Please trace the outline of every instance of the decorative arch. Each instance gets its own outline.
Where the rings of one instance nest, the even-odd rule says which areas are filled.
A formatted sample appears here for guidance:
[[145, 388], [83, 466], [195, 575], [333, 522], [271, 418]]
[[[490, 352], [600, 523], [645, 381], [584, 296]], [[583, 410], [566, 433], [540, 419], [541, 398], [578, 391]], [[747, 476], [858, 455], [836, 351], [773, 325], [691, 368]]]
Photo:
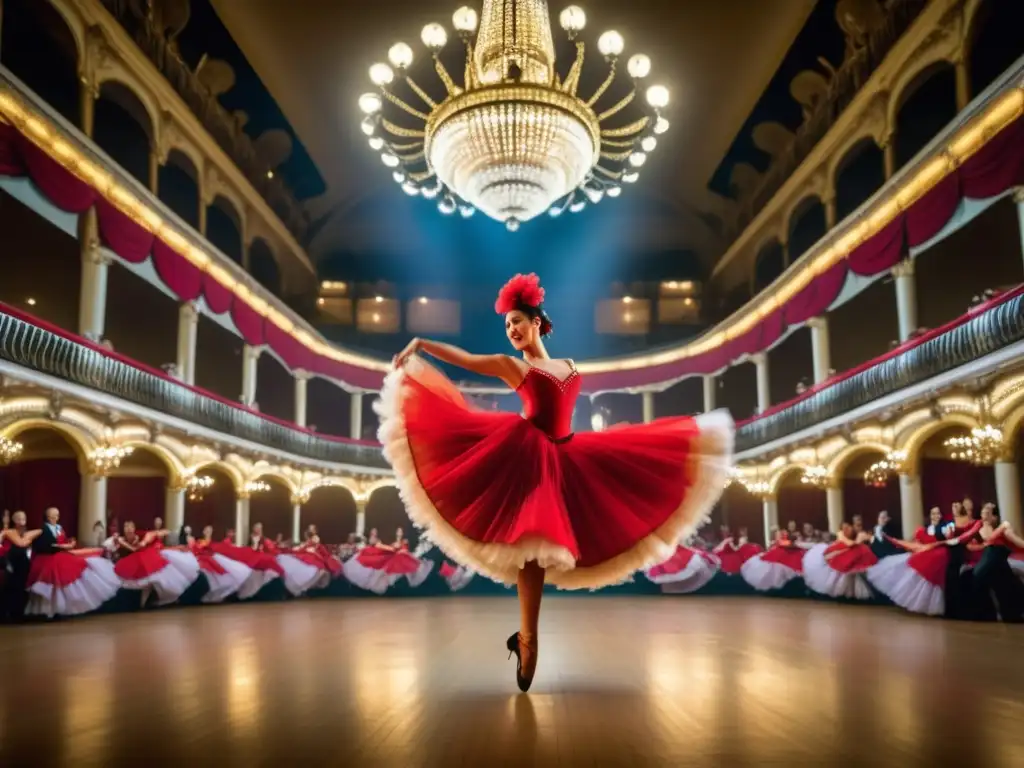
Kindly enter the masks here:
[[1017, 442], [1020, 436], [1019, 433], [1024, 422], [1024, 403], [1021, 403], [1008, 413], [1004, 419], [1001, 428], [1003, 432], [1004, 443], [1011, 455], [1015, 455]]
[[804, 465], [796, 463], [787, 463], [773, 473], [769, 478], [769, 493], [774, 496], [782, 486], [782, 482], [792, 474], [798, 474], [803, 472]]
[[794, 224], [799, 222], [801, 217], [816, 205], [824, 205], [824, 198], [823, 191], [818, 189], [813, 189], [808, 191], [793, 204], [789, 205], [783, 214], [784, 230], [787, 236], [787, 243], [790, 239], [794, 228]]
[[191, 475], [193, 474], [198, 475], [205, 469], [212, 467], [228, 476], [232, 482], [236, 495], [241, 493], [244, 487], [245, 481], [243, 476], [237, 468], [222, 460], [209, 460], [191, 466], [185, 469], [185, 474]]
[[840, 450], [836, 455], [831, 458], [826, 466], [829, 476], [835, 478], [841, 477], [847, 466], [860, 456], [869, 453], [876, 453], [885, 456], [892, 448], [888, 445], [876, 442], [864, 442], [862, 443], [853, 443]]
[[[901, 108], [914, 94], [922, 86], [932, 77], [945, 69], [955, 66], [955, 59], [960, 46], [960, 40], [958, 35], [955, 44], [936, 45], [923, 51], [919, 57], [914, 57], [897, 77], [890, 92], [886, 112], [886, 125], [892, 127], [897, 126], [897, 118]], [[945, 37], [941, 40], [950, 40]]]
[[950, 413], [944, 415], [941, 419], [928, 422], [909, 433], [899, 441], [899, 448], [906, 452], [905, 468], [916, 474], [920, 467], [920, 455], [922, 447], [931, 437], [938, 433], [956, 426], [972, 429], [980, 426], [976, 419], [964, 413]]
[[[101, 95], [104, 91], [103, 86], [112, 83], [118, 85], [137, 99], [148, 115], [149, 121], [147, 133], [149, 137], [151, 148], [156, 148], [160, 146], [160, 139], [161, 113], [156, 101], [141, 84], [136, 76], [127, 71], [118, 63], [117, 67], [106, 68], [98, 70], [95, 87]], [[131, 113], [133, 109], [127, 106], [119, 105]], [[116, 87], [112, 92], [117, 93]]]
[[287, 489], [290, 495], [295, 496], [298, 492], [298, 487], [292, 479], [282, 472], [279, 468], [271, 466], [272, 467], [263, 467], [257, 472], [252, 475], [246, 482], [251, 481], [256, 481], [262, 479], [272, 480], [277, 482]]
[[841, 175], [867, 148], [873, 146], [877, 149], [881, 148], [885, 138], [884, 126], [881, 130], [876, 126], [871, 126], [866, 129], [858, 132], [851, 136], [836, 152], [831, 155], [827, 169], [827, 188], [835, 194], [838, 190], [838, 182]]
[[383, 477], [365, 486], [363, 492], [364, 500], [368, 501], [375, 493], [383, 488], [397, 488], [397, 483], [395, 479], [391, 477]]
[[146, 135], [151, 149], [158, 147], [157, 136], [157, 124], [154, 120], [154, 112], [143, 100], [135, 90], [118, 78], [108, 78], [99, 88], [100, 98], [106, 99], [118, 106], [133, 118]]
[[118, 444], [150, 453], [158, 458], [168, 471], [168, 485], [174, 486], [179, 484], [185, 471], [184, 466], [176, 456], [166, 448], [158, 444], [141, 440], [130, 440]]
[[79, 13], [73, 6], [70, 0], [50, 0], [49, 4], [64, 21], [75, 43], [77, 59], [80, 69], [85, 47], [85, 24]]
[[270, 292], [276, 295], [280, 295], [281, 291], [282, 271], [278, 256], [272, 247], [264, 238], [257, 236], [246, 246], [249, 252], [249, 259], [250, 273], [254, 279]]
[[48, 429], [60, 433], [70, 444], [78, 458], [80, 470], [84, 471], [87, 466], [87, 458], [98, 446], [98, 442], [94, 437], [78, 427], [63, 421], [45, 418], [31, 417], [18, 420], [0, 430], [0, 435], [9, 439], [16, 439], [19, 434], [34, 429]]
[[353, 501], [357, 501], [358, 493], [356, 489], [348, 482], [346, 478], [336, 478], [332, 477], [321, 480], [310, 490], [310, 497], [322, 488], [334, 488], [346, 491], [351, 497]]
[[[751, 296], [755, 295], [776, 280], [785, 270], [785, 253], [781, 238], [775, 236], [763, 240], [755, 254], [754, 262], [750, 274]], [[777, 272], [774, 263], [763, 270], [762, 266], [768, 259], [777, 260]]]

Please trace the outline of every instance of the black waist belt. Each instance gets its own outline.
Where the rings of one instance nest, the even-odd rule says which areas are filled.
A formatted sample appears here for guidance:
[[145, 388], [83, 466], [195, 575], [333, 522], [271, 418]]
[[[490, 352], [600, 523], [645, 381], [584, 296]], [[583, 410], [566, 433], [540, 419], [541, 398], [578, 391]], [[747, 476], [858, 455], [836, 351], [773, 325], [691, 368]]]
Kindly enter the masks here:
[[564, 444], [570, 442], [574, 436], [574, 433], [571, 433], [565, 436], [557, 438], [548, 436], [548, 439], [555, 444]]

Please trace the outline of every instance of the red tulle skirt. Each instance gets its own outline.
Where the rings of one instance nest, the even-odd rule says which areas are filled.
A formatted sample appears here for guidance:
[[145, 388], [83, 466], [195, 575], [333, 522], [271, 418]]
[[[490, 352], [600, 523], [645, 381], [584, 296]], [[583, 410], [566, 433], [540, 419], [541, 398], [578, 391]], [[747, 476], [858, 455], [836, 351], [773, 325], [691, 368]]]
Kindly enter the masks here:
[[374, 570], [381, 570], [390, 574], [403, 575], [416, 572], [420, 567], [421, 561], [407, 552], [388, 550], [372, 546], [361, 549], [356, 557], [360, 564]]
[[859, 544], [848, 546], [841, 542], [835, 542], [825, 552], [826, 561], [831, 568], [842, 573], [862, 573], [878, 563], [878, 558], [866, 544]]
[[517, 414], [475, 410], [440, 372], [414, 357], [406, 366], [388, 375], [377, 407], [381, 420], [380, 436], [410, 516], [452, 560], [491, 578], [511, 585], [526, 562], [536, 561], [547, 570], [547, 581], [563, 588], [598, 588], [626, 580], [635, 572], [670, 559], [679, 543], [701, 526], [724, 488], [731, 463], [733, 427], [727, 412], [717, 412], [698, 417], [667, 418], [643, 425], [615, 427], [600, 433], [579, 433], [566, 442], [553, 442], [544, 432]]
[[806, 550], [799, 547], [775, 545], [762, 555], [762, 561], [769, 563], [773, 563], [783, 565], [798, 573], [802, 573], [802, 566], [804, 557]]

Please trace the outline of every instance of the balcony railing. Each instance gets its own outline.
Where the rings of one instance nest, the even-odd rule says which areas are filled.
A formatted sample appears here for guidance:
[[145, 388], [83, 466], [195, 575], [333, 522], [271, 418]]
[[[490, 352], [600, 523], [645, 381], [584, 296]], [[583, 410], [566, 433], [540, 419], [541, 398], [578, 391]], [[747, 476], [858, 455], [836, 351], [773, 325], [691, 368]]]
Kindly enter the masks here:
[[809, 394], [740, 425], [736, 437], [736, 450], [740, 453], [781, 439], [848, 413], [894, 393], [978, 360], [996, 351], [1024, 339], [1024, 288], [1018, 288], [940, 329], [933, 331], [904, 350], [896, 350], [880, 359], [824, 384]]
[[926, 7], [931, 0], [893, 0], [888, 5], [885, 23], [869, 35], [864, 45], [851, 52], [830, 79], [825, 97], [816, 105], [796, 132], [792, 142], [785, 152], [775, 160], [765, 176], [748, 199], [741, 201], [741, 208], [732, 234], [737, 237], [768, 204], [824, 137], [850, 104], [893, 47]]
[[0, 359], [27, 368], [223, 433], [270, 448], [317, 461], [380, 469], [388, 468], [379, 446], [316, 434], [260, 414], [139, 366], [17, 316], [0, 306]]
[[290, 189], [277, 174], [268, 178], [268, 169], [258, 156], [253, 141], [243, 130], [237, 119], [221, 105], [184, 61], [166, 35], [155, 17], [152, 3], [129, 2], [125, 0], [102, 0], [103, 4], [175, 90], [214, 140], [228, 155], [254, 188], [270, 206], [299, 242], [303, 242], [309, 223], [308, 217]]

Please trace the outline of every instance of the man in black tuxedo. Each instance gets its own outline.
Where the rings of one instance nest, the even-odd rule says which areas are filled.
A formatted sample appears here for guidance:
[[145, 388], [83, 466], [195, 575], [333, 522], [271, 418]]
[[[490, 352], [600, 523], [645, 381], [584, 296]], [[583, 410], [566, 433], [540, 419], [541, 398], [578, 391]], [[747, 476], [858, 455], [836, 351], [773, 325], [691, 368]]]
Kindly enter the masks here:
[[[6, 581], [0, 606], [0, 617], [6, 622], [16, 622], [22, 619], [27, 602], [27, 581], [30, 569], [31, 549], [27, 546], [12, 545], [9, 550], [6, 559]], [[20, 537], [25, 534], [27, 519], [24, 511], [16, 511], [11, 519], [13, 529]]]

